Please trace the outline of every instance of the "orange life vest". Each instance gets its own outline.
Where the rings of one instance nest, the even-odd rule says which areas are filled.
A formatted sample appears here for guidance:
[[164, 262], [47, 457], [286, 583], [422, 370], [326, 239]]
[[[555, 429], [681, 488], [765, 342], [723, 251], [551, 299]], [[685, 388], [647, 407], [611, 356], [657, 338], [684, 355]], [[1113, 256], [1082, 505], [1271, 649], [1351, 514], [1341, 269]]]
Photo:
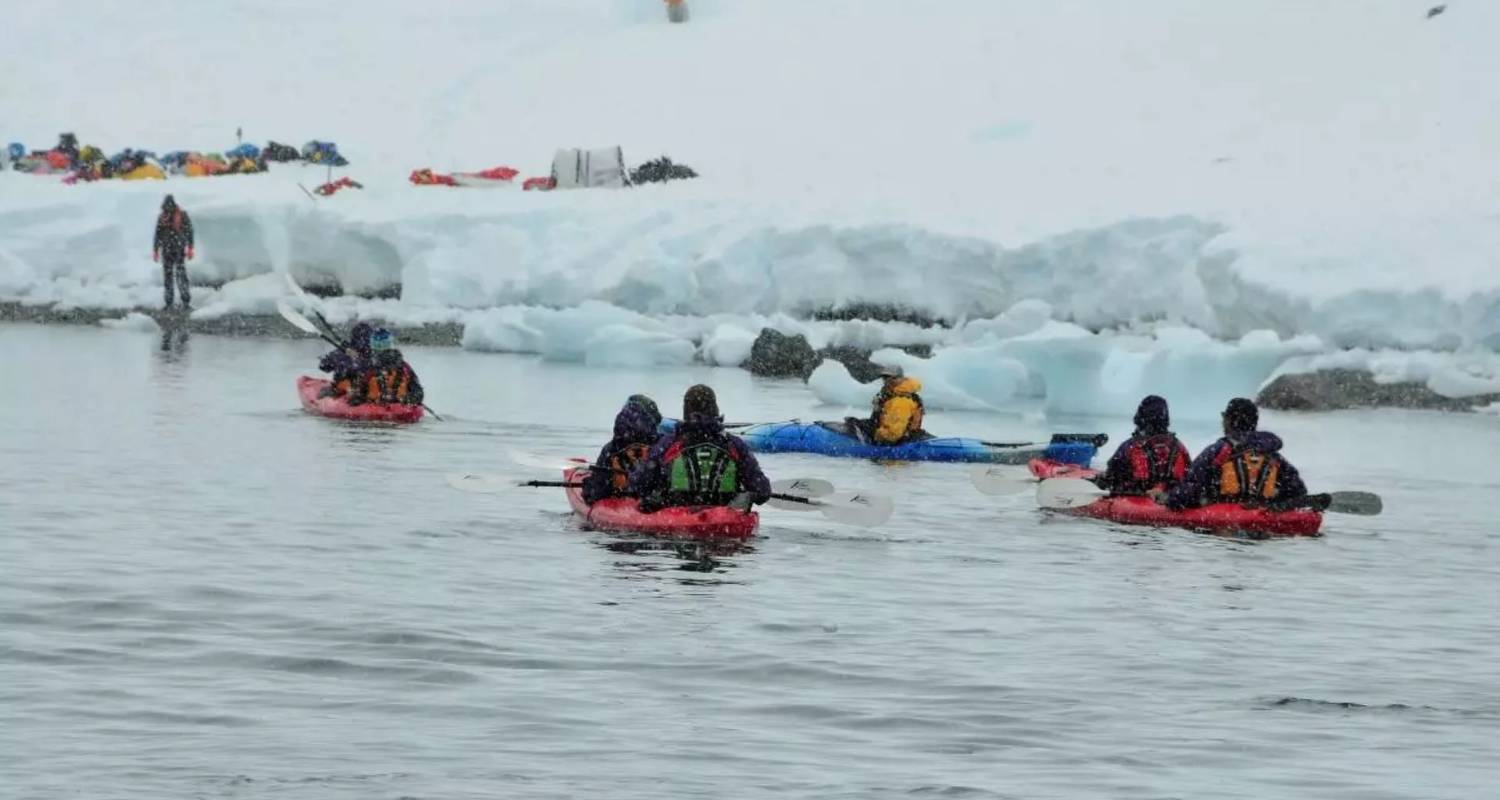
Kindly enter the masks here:
[[647, 457], [652, 445], [641, 443], [633, 443], [613, 453], [606, 462], [611, 471], [610, 483], [617, 492], [623, 492], [628, 488], [630, 474], [636, 464]]
[[411, 374], [404, 364], [394, 367], [372, 369], [367, 375], [365, 397], [367, 401], [389, 404], [403, 404], [407, 402], [411, 379]]
[[1218, 497], [1226, 501], [1273, 501], [1277, 495], [1280, 466], [1280, 457], [1273, 453], [1269, 454], [1248, 450], [1236, 451], [1226, 444], [1214, 461], [1219, 470]]

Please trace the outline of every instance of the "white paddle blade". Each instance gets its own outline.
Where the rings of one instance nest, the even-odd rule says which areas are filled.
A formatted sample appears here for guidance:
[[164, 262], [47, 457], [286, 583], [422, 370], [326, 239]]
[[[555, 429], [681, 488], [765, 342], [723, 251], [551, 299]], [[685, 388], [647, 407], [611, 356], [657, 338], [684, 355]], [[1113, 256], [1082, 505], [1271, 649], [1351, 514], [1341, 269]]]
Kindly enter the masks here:
[[891, 517], [894, 511], [894, 502], [890, 497], [853, 491], [834, 493], [811, 501], [820, 512], [831, 521], [862, 527], [873, 527], [881, 525]]
[[1331, 493], [1331, 502], [1326, 510], [1330, 512], [1355, 515], [1372, 516], [1380, 514], [1383, 509], [1383, 502], [1379, 495], [1373, 493], [1356, 491], [1340, 491]]
[[289, 273], [283, 273], [285, 281], [293, 295], [306, 302], [308, 297], [304, 291]]
[[321, 335], [321, 333], [311, 321], [296, 311], [284, 300], [277, 300], [276, 307], [279, 314], [292, 325], [302, 331], [315, 335]]
[[830, 482], [825, 480], [808, 478], [791, 479], [772, 482], [772, 491], [774, 492], [803, 497], [823, 497], [835, 493], [835, 486]]
[[1019, 494], [1037, 486], [1037, 481], [1027, 470], [1019, 470], [1012, 466], [996, 464], [979, 464], [969, 470], [970, 481], [979, 492], [987, 495], [1002, 496]]
[[1077, 478], [1054, 478], [1041, 481], [1037, 489], [1037, 502], [1040, 507], [1052, 509], [1067, 509], [1083, 506], [1107, 495], [1109, 493], [1089, 481]]
[[524, 451], [510, 450], [507, 455], [513, 462], [520, 466], [553, 472], [571, 468], [587, 467], [588, 463], [584, 461], [579, 461], [564, 457], [545, 456]]
[[450, 487], [462, 491], [474, 493], [489, 494], [509, 491], [515, 487], [515, 481], [498, 475], [454, 473], [445, 476], [446, 481]]

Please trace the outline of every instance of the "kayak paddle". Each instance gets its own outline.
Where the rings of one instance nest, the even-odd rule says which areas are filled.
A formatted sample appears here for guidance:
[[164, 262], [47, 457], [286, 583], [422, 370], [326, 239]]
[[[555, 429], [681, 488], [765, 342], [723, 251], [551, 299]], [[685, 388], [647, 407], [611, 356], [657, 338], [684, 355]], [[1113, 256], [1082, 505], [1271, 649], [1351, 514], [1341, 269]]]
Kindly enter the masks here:
[[1102, 447], [1108, 440], [1107, 434], [1100, 433], [1094, 434], [1074, 433], [1072, 434], [1053, 434], [1048, 442], [1002, 442], [980, 441], [981, 445], [1003, 449], [1012, 449], [1026, 447], [1044, 447], [1055, 444], [1084, 443], [1092, 444], [1096, 448]]
[[[1383, 502], [1379, 496], [1373, 493], [1357, 491], [1340, 491], [1331, 493], [1311, 494], [1277, 506], [1274, 510], [1308, 509], [1333, 513], [1366, 516], [1379, 515], [1383, 509]], [[1064, 509], [1079, 507], [1106, 496], [1110, 493], [1087, 480], [1076, 478], [1052, 478], [1040, 482], [1037, 491], [1037, 503], [1041, 508]]]
[[[769, 505], [783, 509], [821, 512], [830, 521], [864, 527], [878, 526], [888, 520], [894, 511], [894, 501], [889, 497], [858, 492], [835, 492], [832, 484], [820, 479], [802, 478], [775, 482]], [[519, 487], [581, 487], [580, 483], [561, 481], [517, 481], [501, 474], [453, 473], [444, 477], [449, 486], [460, 491], [485, 494], [501, 493]], [[573, 463], [568, 466], [583, 467], [587, 465]]]

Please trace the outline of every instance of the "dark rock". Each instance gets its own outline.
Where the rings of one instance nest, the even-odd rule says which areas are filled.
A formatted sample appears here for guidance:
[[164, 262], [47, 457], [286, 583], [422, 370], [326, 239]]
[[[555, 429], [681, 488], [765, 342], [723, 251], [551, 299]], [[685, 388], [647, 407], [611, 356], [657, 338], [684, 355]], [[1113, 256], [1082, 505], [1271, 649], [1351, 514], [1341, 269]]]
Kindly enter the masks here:
[[847, 346], [830, 346], [818, 351], [818, 363], [825, 359], [834, 360], [844, 365], [854, 379], [862, 383], [870, 382], [879, 378], [879, 366], [870, 360], [871, 352]]
[[1311, 373], [1280, 376], [1262, 389], [1256, 400], [1264, 409], [1320, 411], [1369, 407], [1387, 407], [1452, 411], [1468, 411], [1500, 401], [1500, 393], [1459, 398], [1446, 397], [1417, 382], [1377, 383], [1369, 372], [1350, 369], [1329, 369]]
[[690, 167], [686, 165], [673, 163], [670, 158], [663, 156], [658, 159], [644, 163], [631, 172], [630, 179], [632, 184], [640, 184], [697, 178], [698, 174]]
[[760, 332], [752, 346], [751, 354], [746, 366], [755, 375], [766, 377], [797, 377], [805, 380], [819, 363], [818, 356], [805, 337], [799, 334], [788, 336], [770, 328], [765, 328]]
[[905, 322], [924, 327], [931, 327], [942, 322], [939, 318], [907, 308], [891, 305], [863, 303], [854, 303], [837, 307], [826, 307], [814, 310], [810, 313], [811, 319], [833, 321], [860, 320], [871, 320], [883, 322]]
[[[317, 341], [313, 337], [294, 328], [278, 315], [233, 313], [210, 319], [195, 319], [179, 310], [168, 312], [160, 308], [139, 307], [133, 310], [149, 315], [165, 330], [224, 336], [302, 339]], [[119, 309], [78, 308], [58, 309], [53, 306], [30, 306], [4, 301], [0, 306], [0, 322], [22, 322], [46, 324], [98, 325], [103, 320], [123, 317], [130, 311]], [[445, 322], [411, 326], [394, 325], [384, 320], [368, 319], [372, 325], [394, 328], [400, 345], [458, 346], [463, 336], [463, 326], [458, 323]]]

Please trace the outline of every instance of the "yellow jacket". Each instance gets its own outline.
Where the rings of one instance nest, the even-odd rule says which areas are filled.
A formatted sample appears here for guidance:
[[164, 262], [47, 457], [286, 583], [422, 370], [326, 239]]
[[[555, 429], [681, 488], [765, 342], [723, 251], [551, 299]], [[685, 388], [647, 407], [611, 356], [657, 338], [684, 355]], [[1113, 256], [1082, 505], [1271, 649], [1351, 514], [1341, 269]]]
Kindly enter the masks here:
[[880, 444], [898, 444], [921, 431], [924, 411], [923, 405], [918, 393], [922, 387], [920, 381], [911, 377], [904, 377], [888, 388], [883, 388], [874, 401], [874, 426], [873, 439]]

